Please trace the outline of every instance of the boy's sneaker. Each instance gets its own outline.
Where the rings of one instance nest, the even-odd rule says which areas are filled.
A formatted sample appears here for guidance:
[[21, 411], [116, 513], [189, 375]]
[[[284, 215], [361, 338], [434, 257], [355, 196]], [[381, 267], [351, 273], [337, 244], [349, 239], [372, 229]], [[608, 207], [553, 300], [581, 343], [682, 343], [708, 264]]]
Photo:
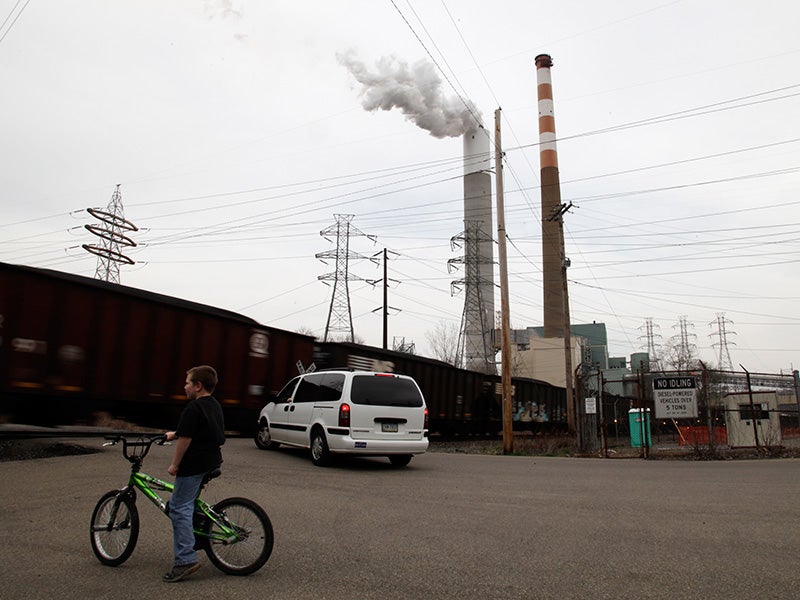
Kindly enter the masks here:
[[163, 576], [163, 581], [171, 583], [180, 581], [195, 572], [201, 567], [199, 561], [194, 563], [185, 565], [174, 566], [172, 570]]

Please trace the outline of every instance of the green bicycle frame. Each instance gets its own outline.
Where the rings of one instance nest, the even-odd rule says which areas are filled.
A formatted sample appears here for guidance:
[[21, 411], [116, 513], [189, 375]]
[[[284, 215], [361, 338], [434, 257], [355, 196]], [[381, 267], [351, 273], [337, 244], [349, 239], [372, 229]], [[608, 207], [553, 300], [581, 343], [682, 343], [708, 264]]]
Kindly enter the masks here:
[[[228, 543], [238, 540], [237, 532], [227, 524], [227, 519], [214, 511], [212, 506], [199, 497], [195, 499], [194, 522], [193, 532], [203, 541], [207, 540], [223, 543]], [[160, 491], [173, 492], [174, 484], [137, 471], [131, 473], [128, 485], [120, 491], [120, 496], [131, 493], [135, 488], [139, 491], [166, 515], [168, 515], [168, 503], [155, 492]], [[205, 531], [203, 525], [206, 519], [214, 523], [219, 528], [209, 533]]]

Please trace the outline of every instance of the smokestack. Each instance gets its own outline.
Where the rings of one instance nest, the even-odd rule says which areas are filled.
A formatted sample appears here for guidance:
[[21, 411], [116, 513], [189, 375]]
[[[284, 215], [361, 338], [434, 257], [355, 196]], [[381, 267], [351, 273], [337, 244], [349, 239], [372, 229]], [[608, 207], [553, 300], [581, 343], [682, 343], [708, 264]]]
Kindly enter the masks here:
[[558, 219], [552, 218], [559, 213], [561, 205], [560, 187], [557, 154], [553, 98], [551, 76], [552, 58], [546, 54], [540, 54], [535, 59], [537, 74], [541, 184], [542, 251], [543, 249], [543, 298], [544, 312], [543, 317], [544, 337], [562, 337], [564, 330], [564, 301], [562, 275], [561, 271], [562, 267], [563, 230]]
[[482, 126], [480, 113], [471, 102], [460, 97], [447, 97], [433, 63], [421, 61], [412, 66], [393, 56], [381, 57], [372, 70], [355, 58], [353, 52], [337, 54], [338, 60], [360, 84], [363, 108], [368, 111], [397, 109], [408, 119], [437, 138], [463, 137], [464, 160], [464, 233], [454, 239], [465, 239], [465, 257], [454, 262], [463, 262], [466, 268], [465, 286], [466, 296], [462, 329], [466, 367], [483, 372], [495, 373], [493, 344], [494, 318], [493, 238], [490, 141], [488, 133]]
[[545, 337], [555, 338], [563, 336], [565, 354], [564, 358], [567, 420], [570, 435], [580, 430], [580, 424], [576, 417], [577, 412], [573, 392], [572, 350], [566, 268], [570, 265], [564, 255], [563, 222], [563, 213], [560, 192], [552, 87], [550, 75], [552, 60], [549, 55], [543, 54], [534, 58], [537, 70], [540, 144], [542, 227], [544, 309], [543, 321]]
[[466, 300], [464, 330], [465, 368], [482, 372], [496, 372], [493, 361], [492, 334], [494, 330], [494, 313], [493, 233], [490, 148], [490, 139], [487, 131], [480, 125], [463, 135], [464, 191], [465, 255], [466, 276], [465, 281]]

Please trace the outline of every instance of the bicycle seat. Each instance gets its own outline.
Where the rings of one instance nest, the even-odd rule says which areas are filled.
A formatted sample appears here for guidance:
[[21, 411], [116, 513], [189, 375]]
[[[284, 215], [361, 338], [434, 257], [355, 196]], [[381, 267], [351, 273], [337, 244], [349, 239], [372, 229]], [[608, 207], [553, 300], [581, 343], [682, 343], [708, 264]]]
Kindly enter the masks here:
[[202, 485], [206, 484], [211, 480], [221, 475], [221, 470], [220, 468], [216, 468], [205, 475], [202, 481]]

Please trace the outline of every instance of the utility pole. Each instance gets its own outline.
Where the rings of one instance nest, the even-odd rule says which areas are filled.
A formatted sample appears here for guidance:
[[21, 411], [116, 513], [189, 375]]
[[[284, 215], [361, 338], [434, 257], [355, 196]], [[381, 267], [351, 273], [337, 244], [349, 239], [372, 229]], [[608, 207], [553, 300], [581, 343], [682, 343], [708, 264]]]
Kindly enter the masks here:
[[645, 459], [649, 458], [649, 417], [646, 412], [647, 410], [644, 404], [644, 375], [641, 364], [637, 371], [637, 393], [639, 408], [639, 426], [642, 451], [641, 457]]
[[383, 349], [388, 349], [388, 268], [387, 249], [384, 247], [383, 254]]
[[747, 384], [750, 408], [750, 416], [753, 426], [754, 439], [757, 451], [760, 452], [760, 446], [758, 432], [758, 425], [755, 411], [750, 372], [740, 363], [740, 367], [745, 371]]
[[575, 401], [573, 387], [573, 380], [571, 344], [571, 324], [568, 291], [568, 281], [567, 270], [570, 265], [570, 260], [565, 256], [564, 249], [563, 226], [563, 219], [559, 221], [559, 228], [561, 232], [562, 264], [562, 276], [564, 311], [564, 339], [565, 361], [565, 375], [566, 397], [568, 408], [568, 421], [571, 407], [572, 413], [572, 424], [573, 430], [580, 440], [582, 433], [582, 428], [581, 420], [576, 418]]
[[598, 408], [600, 416], [600, 427], [602, 439], [603, 458], [608, 458], [608, 445], [607, 424], [605, 418], [605, 412], [603, 404], [603, 390], [604, 386], [603, 379], [603, 374], [599, 364], [597, 366], [597, 396]]
[[572, 201], [568, 204], [561, 204], [546, 221], [556, 221], [558, 225], [558, 238], [560, 242], [561, 264], [561, 276], [563, 307], [562, 311], [563, 317], [563, 332], [565, 359], [565, 380], [568, 428], [571, 435], [577, 435], [580, 440], [580, 425], [577, 421], [573, 388], [571, 344], [571, 329], [569, 303], [567, 270], [571, 263], [565, 255], [565, 251], [563, 231], [563, 216], [572, 206]]
[[[383, 304], [381, 308], [375, 309], [371, 312], [377, 312], [378, 310], [382, 310], [383, 320], [383, 349], [388, 349], [388, 313], [390, 308], [393, 310], [400, 310], [388, 305], [388, 288], [389, 284], [388, 271], [388, 251], [385, 247], [382, 252], [373, 256], [373, 259], [380, 254], [382, 254], [383, 260], [383, 276], [382, 280], [383, 286]], [[375, 280], [367, 280], [367, 282], [374, 285], [379, 282]], [[392, 252], [394, 254], [398, 253]]]
[[800, 425], [800, 372], [797, 370], [793, 370], [792, 374], [793, 376], [793, 385], [795, 396], [796, 403], [797, 407], [797, 411], [798, 425]]
[[501, 368], [502, 402], [503, 444], [505, 454], [510, 454], [513, 450], [512, 398], [513, 390], [511, 380], [511, 358], [510, 325], [506, 236], [504, 210], [503, 170], [503, 157], [501, 141], [501, 108], [495, 110], [495, 173], [497, 208], [500, 286], [501, 290], [501, 341], [502, 363]]

